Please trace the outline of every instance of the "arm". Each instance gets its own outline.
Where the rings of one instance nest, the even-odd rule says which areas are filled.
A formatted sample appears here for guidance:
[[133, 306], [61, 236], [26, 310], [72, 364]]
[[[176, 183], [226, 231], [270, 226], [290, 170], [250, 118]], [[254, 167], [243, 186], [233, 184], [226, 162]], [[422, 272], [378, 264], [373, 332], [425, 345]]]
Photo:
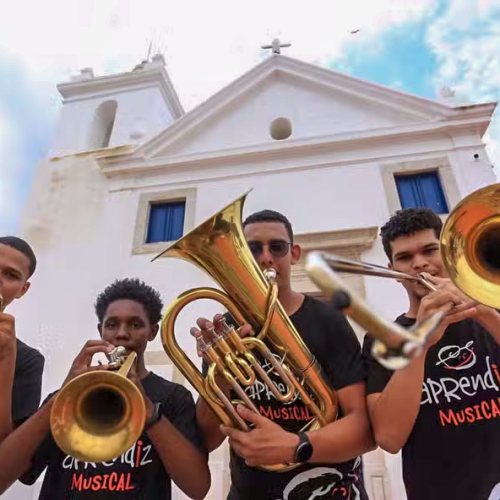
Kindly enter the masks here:
[[[0, 446], [0, 496], [19, 478], [29, 469], [32, 464], [32, 460], [38, 448], [46, 438], [50, 428], [50, 414], [53, 399], [52, 398], [37, 412], [18, 428], [8, 436]], [[33, 483], [44, 468], [45, 463], [34, 477]]]
[[489, 308], [485, 306], [477, 306], [477, 312], [476, 319], [490, 334], [500, 346], [500, 316], [499, 312], [494, 309]]
[[[320, 310], [323, 316], [317, 319], [322, 336], [321, 342], [314, 346], [314, 352], [324, 371], [326, 378], [330, 380], [337, 397], [342, 417], [318, 430], [306, 432], [313, 446], [313, 454], [309, 462], [314, 463], [337, 463], [352, 459], [374, 448], [374, 440], [367, 415], [365, 395], [364, 372], [359, 343], [354, 332], [343, 315], [337, 312]], [[296, 448], [300, 440], [295, 433], [287, 432], [275, 423], [261, 415], [257, 415], [242, 407], [237, 410], [243, 418], [255, 424], [255, 428], [247, 433], [234, 429], [223, 427], [223, 431], [230, 439], [230, 444], [237, 453], [244, 458], [249, 466], [268, 465], [286, 462], [293, 462]]]
[[[163, 415], [160, 420], [147, 431], [150, 438], [162, 462], [170, 477], [185, 494], [193, 499], [203, 499], [209, 491], [211, 480], [207, 457], [188, 440], [176, 427], [170, 420]], [[194, 404], [191, 400], [192, 411], [188, 409], [180, 400], [176, 405], [178, 410], [180, 406], [184, 406], [178, 416], [181, 418], [195, 420]], [[182, 425], [188, 425], [187, 421]]]
[[0, 313], [0, 442], [7, 437], [13, 428], [12, 415], [12, 392], [14, 379], [16, 356], [17, 354], [14, 317], [4, 313]]
[[[406, 442], [413, 428], [419, 412], [423, 385], [426, 351], [404, 368], [395, 372], [382, 392], [372, 393], [367, 396], [367, 404], [371, 422], [377, 444], [386, 451], [394, 454], [400, 451]], [[386, 369], [380, 367], [381, 371]]]
[[[44, 452], [39, 455], [45, 457], [34, 460], [38, 451], [46, 451], [38, 449], [47, 436], [50, 430], [50, 414], [52, 406], [52, 396], [44, 405], [6, 438], [0, 445], [0, 495], [33, 466], [34, 472], [29, 474], [30, 480], [26, 483], [32, 483], [44, 469], [47, 462], [47, 457]], [[73, 378], [87, 371], [107, 369], [107, 365], [90, 367], [92, 356], [99, 352], [108, 352], [113, 348], [109, 343], [102, 341], [88, 341], [75, 359], [63, 386]]]
[[[401, 450], [409, 438], [420, 410], [425, 369], [425, 361], [428, 349], [439, 341], [449, 325], [475, 315], [477, 310], [468, 302], [456, 307], [446, 315], [439, 326], [429, 339], [424, 347], [423, 352], [409, 363], [405, 368], [392, 372], [384, 368], [366, 352], [367, 364], [369, 373], [367, 402], [370, 418], [375, 436], [376, 443], [387, 452], [395, 454]], [[439, 310], [446, 309], [450, 301], [460, 303], [461, 299], [451, 292], [444, 288], [430, 293], [421, 300], [416, 321], [421, 322]], [[372, 343], [365, 340], [365, 347], [368, 352]]]
[[[208, 451], [210, 453], [219, 447], [224, 441], [226, 437], [221, 431], [220, 428], [221, 422], [217, 415], [213, 412], [209, 405], [205, 402], [203, 398], [200, 397], [196, 405], [196, 416], [203, 438], [204, 444]], [[227, 389], [223, 392], [228, 395]]]

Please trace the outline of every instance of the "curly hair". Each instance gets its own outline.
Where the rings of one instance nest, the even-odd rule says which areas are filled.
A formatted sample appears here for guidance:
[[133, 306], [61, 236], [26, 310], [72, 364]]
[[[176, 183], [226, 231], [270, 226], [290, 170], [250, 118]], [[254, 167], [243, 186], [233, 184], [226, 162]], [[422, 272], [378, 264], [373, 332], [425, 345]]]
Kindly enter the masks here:
[[256, 212], [252, 214], [245, 219], [243, 223], [243, 228], [250, 224], [258, 223], [263, 222], [273, 222], [282, 223], [285, 227], [291, 242], [293, 245], [293, 233], [292, 226], [290, 222], [287, 217], [280, 213], [272, 210], [261, 210], [263, 211]]
[[403, 236], [409, 236], [417, 232], [430, 229], [434, 230], [436, 237], [439, 239], [443, 224], [439, 216], [434, 212], [427, 208], [408, 208], [397, 211], [381, 229], [380, 234], [385, 252], [390, 262], [392, 262], [392, 254], [391, 243], [397, 238]]
[[96, 315], [101, 323], [110, 304], [118, 300], [132, 300], [142, 304], [146, 312], [148, 318], [151, 324], [157, 324], [161, 319], [163, 304], [159, 292], [147, 285], [142, 281], [136, 278], [126, 278], [128, 279], [117, 280], [106, 288], [97, 298], [94, 305]]

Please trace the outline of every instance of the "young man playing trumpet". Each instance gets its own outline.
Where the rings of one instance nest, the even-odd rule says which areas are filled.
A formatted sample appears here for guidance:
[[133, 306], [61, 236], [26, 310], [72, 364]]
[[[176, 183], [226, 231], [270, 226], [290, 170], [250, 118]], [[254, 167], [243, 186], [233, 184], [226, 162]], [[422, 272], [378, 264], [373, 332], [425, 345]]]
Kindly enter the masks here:
[[431, 291], [416, 281], [401, 282], [409, 297], [408, 311], [397, 318], [396, 322], [407, 328], [441, 310], [448, 310], [450, 302], [456, 305], [447, 313], [420, 356], [413, 360], [406, 368], [393, 372], [382, 367], [370, 354], [373, 340], [368, 334], [365, 338], [363, 349], [368, 365], [367, 402], [376, 440], [379, 446], [390, 453], [402, 451], [403, 475], [408, 500], [490, 500], [499, 498], [500, 472], [500, 316], [497, 311], [472, 301], [455, 286], [447, 276], [441, 256], [439, 239], [442, 226], [441, 218], [428, 208], [399, 210], [381, 229], [382, 242], [392, 269], [414, 275], [421, 273], [433, 283], [438, 290]]
[[194, 400], [186, 388], [164, 379], [145, 368], [144, 355], [147, 345], [157, 334], [163, 305], [158, 292], [138, 280], [124, 279], [111, 284], [97, 299], [95, 306], [101, 340], [89, 340], [75, 359], [63, 386], [78, 375], [94, 370], [106, 370], [108, 365], [91, 365], [93, 356], [99, 353], [110, 353], [114, 347], [123, 346], [128, 353], [137, 352], [137, 361], [129, 376], [143, 394], [146, 406], [147, 418], [143, 433], [133, 446], [117, 458], [101, 463], [80, 462], [58, 448], [50, 431], [50, 416], [55, 394], [49, 395], [39, 411], [8, 437], [0, 446], [0, 494], [19, 477], [24, 484], [33, 484], [46, 468], [39, 500], [114, 499], [170, 500], [172, 480], [189, 498], [202, 500], [210, 488], [210, 475], [207, 454], [202, 444], [196, 421]]
[[30, 279], [36, 268], [36, 257], [30, 245], [25, 241], [17, 237], [9, 236], [0, 237], [0, 442], [13, 430], [37, 410], [40, 403], [44, 359], [43, 355], [17, 338], [15, 326], [15, 318], [4, 311], [12, 302], [23, 297], [30, 287]]
[[[293, 291], [291, 285], [291, 266], [298, 262], [301, 252], [299, 245], [294, 244], [291, 224], [284, 215], [267, 210], [250, 215], [244, 222], [244, 234], [254, 258], [262, 270], [270, 268], [276, 270], [279, 301], [305, 343], [319, 362], [328, 383], [338, 397], [339, 419], [318, 430], [299, 431], [314, 419], [297, 391], [291, 401], [283, 405], [258, 377], [256, 382], [244, 391], [260, 412], [260, 415], [240, 405], [237, 410], [241, 418], [254, 426], [249, 432], [223, 426], [219, 419], [204, 400], [200, 399], [197, 405], [197, 416], [209, 452], [215, 450], [228, 438], [231, 449], [231, 488], [228, 499], [237, 500], [348, 499], [358, 500], [367, 498], [361, 478], [361, 455], [373, 447], [373, 440], [367, 415], [364, 395], [365, 387], [360, 345], [350, 325], [342, 315], [321, 301]], [[200, 317], [197, 322], [199, 328], [194, 328], [190, 331], [198, 340], [211, 341], [213, 327], [218, 334], [222, 329], [221, 315], [217, 315], [212, 322]], [[268, 472], [258, 467], [284, 463], [297, 463], [299, 467], [285, 472]], [[230, 387], [221, 376], [217, 380], [228, 396]], [[278, 375], [271, 371], [270, 378], [279, 386], [283, 386]], [[247, 336], [251, 330], [248, 324], [240, 329], [240, 336]], [[233, 322], [226, 314], [227, 323]], [[263, 363], [265, 371], [270, 366]], [[208, 365], [204, 362], [205, 373]]]

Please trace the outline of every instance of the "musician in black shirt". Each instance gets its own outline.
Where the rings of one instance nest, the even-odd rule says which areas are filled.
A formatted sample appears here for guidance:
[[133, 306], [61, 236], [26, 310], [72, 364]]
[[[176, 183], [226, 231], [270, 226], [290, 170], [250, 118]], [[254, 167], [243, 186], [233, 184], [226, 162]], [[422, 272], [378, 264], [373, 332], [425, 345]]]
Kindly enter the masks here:
[[371, 355], [372, 337], [366, 335], [363, 348], [368, 368], [367, 401], [376, 440], [380, 447], [391, 453], [402, 451], [403, 475], [408, 500], [498, 500], [500, 485], [500, 316], [497, 311], [472, 301], [456, 288], [447, 276], [441, 256], [439, 238], [442, 226], [440, 217], [428, 209], [421, 208], [403, 210], [395, 214], [381, 230], [383, 244], [392, 268], [410, 274], [422, 273], [437, 286], [437, 291], [432, 292], [417, 282], [403, 282], [409, 298], [409, 309], [395, 320], [406, 329], [453, 302], [456, 306], [447, 314], [421, 355], [404, 368], [393, 372], [381, 366]]
[[[352, 328], [344, 316], [322, 301], [294, 291], [291, 287], [291, 266], [297, 263], [301, 253], [300, 246], [294, 243], [291, 224], [286, 217], [274, 211], [264, 210], [248, 217], [244, 222], [244, 234], [255, 259], [262, 269], [272, 268], [277, 272], [278, 295], [281, 304], [304, 342], [320, 364], [326, 381], [335, 392], [339, 402], [339, 418], [321, 429], [299, 432], [314, 419], [297, 391], [288, 403], [281, 403], [258, 377], [254, 384], [246, 388], [246, 393], [258, 409], [259, 415], [246, 408], [237, 408], [242, 418], [256, 425], [248, 434], [235, 428], [220, 427], [220, 421], [202, 398], [197, 405], [197, 415], [207, 448], [214, 451], [228, 436], [231, 449], [231, 489], [227, 500], [250, 500], [337, 499], [366, 500], [367, 496], [361, 477], [361, 455], [372, 448], [373, 442], [365, 405], [365, 380], [360, 345]], [[301, 462], [297, 468], [284, 472], [271, 472], [260, 470], [258, 466], [286, 462]], [[197, 322], [207, 339], [212, 323], [201, 317]], [[270, 378], [285, 392], [278, 375], [271, 369]], [[296, 453], [302, 439], [308, 455]], [[191, 334], [199, 338], [202, 332], [194, 326]], [[249, 325], [243, 325], [240, 335], [249, 334]], [[228, 389], [223, 377], [217, 377], [221, 386]], [[221, 325], [215, 317], [215, 328]]]
[[94, 354], [109, 352], [113, 347], [122, 346], [129, 352], [137, 352], [137, 360], [128, 376], [142, 392], [146, 403], [147, 417], [145, 429], [137, 441], [119, 457], [104, 463], [87, 463], [76, 460], [59, 449], [50, 432], [49, 418], [55, 393], [48, 396], [39, 411], [8, 437], [0, 447], [0, 494], [18, 477], [24, 484], [33, 484], [45, 469], [46, 471], [39, 500], [82, 500], [86, 499], [155, 500], [170, 500], [173, 480], [191, 499], [203, 500], [210, 486], [210, 474], [207, 455], [196, 422], [194, 399], [187, 388], [164, 379], [145, 368], [144, 353], [148, 343], [156, 338], [163, 305], [158, 292], [138, 280], [123, 279], [111, 284], [98, 298], [95, 306], [101, 340], [89, 340], [75, 359], [63, 386], [74, 377], [91, 370], [106, 369], [107, 365], [91, 365]]
[[17, 237], [9, 236], [0, 237], [0, 295], [2, 299], [2, 305], [0, 309], [0, 442], [15, 428], [36, 411], [40, 403], [42, 378], [44, 363], [44, 358], [41, 353], [27, 345], [16, 337], [15, 318], [3, 310], [14, 301], [24, 296], [30, 287], [30, 279], [36, 269], [36, 257], [30, 245], [25, 241]]

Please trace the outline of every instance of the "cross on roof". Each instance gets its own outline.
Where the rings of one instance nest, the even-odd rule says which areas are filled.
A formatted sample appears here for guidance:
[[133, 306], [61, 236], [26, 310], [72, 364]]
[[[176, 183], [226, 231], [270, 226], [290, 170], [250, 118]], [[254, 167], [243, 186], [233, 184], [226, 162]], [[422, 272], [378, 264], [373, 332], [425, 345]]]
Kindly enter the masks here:
[[279, 39], [275, 38], [270, 45], [264, 45], [260, 47], [263, 49], [272, 49], [272, 53], [275, 54], [280, 54], [281, 52], [281, 48], [288, 47], [292, 46], [291, 45], [290, 43], [282, 44], [281, 44]]

